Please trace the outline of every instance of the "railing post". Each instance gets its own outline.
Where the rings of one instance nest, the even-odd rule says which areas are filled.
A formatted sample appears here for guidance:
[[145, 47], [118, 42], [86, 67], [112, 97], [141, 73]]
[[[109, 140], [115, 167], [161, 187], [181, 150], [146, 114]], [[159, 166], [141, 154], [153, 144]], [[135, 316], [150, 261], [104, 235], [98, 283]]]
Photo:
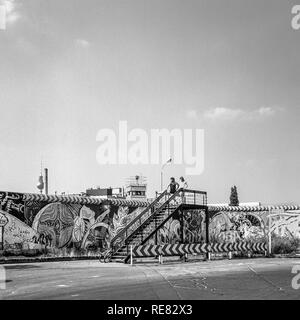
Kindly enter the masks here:
[[183, 214], [183, 210], [180, 210], [180, 214], [181, 226], [181, 242], [184, 243], [184, 231], [183, 224], [184, 222], [183, 219], [184, 221], [183, 217], [184, 219]]

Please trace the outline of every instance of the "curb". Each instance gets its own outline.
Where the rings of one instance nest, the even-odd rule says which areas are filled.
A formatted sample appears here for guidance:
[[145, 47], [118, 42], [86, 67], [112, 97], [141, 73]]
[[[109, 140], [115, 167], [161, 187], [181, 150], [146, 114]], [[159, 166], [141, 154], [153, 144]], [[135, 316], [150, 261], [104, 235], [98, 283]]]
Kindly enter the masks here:
[[85, 260], [97, 260], [100, 258], [96, 256], [82, 256], [80, 257], [46, 257], [28, 258], [24, 258], [4, 259], [0, 259], [0, 265], [2, 264], [6, 264], [25, 263], [31, 263], [50, 262], [70, 261]]
[[300, 255], [298, 254], [272, 254], [272, 257], [275, 258], [280, 258], [278, 259], [283, 258], [300, 258]]
[[[29, 263], [53, 262], [73, 261], [86, 260], [97, 260], [100, 258], [97, 256], [82, 256], [78, 257], [42, 257], [28, 258], [24, 257], [16, 258], [5, 258], [0, 259], [0, 265], [6, 264]], [[265, 257], [268, 258], [275, 258], [279, 259], [284, 258], [300, 258], [300, 254], [274, 254], [270, 257]], [[219, 260], [223, 258], [227, 258], [224, 256], [217, 256], [215, 260]], [[235, 257], [237, 258], [244, 259], [242, 258], [247, 259], [247, 257]], [[254, 256], [251, 258], [261, 258], [258, 256]], [[170, 259], [170, 263], [172, 260], [174, 259]]]

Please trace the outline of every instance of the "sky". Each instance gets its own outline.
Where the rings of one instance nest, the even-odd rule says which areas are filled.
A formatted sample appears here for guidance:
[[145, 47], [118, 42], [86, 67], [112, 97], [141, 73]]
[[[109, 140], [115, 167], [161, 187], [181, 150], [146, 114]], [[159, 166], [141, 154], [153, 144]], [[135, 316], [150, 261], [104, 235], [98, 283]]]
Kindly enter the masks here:
[[[92, 187], [122, 187], [127, 177], [139, 174], [147, 177], [149, 196], [159, 189], [161, 165], [99, 165], [95, 156], [100, 142], [96, 140], [97, 132], [104, 127], [117, 131], [120, 120], [127, 121], [129, 129], [140, 128], [148, 131], [154, 128], [204, 129], [204, 170], [202, 174], [186, 177], [190, 188], [208, 191], [209, 203], [228, 202], [231, 186], [237, 185], [240, 202], [259, 201], [266, 204], [289, 203], [300, 203], [300, 150], [299, 146], [300, 136], [300, 32], [291, 27], [293, 1], [265, 0], [158, 0], [43, 0], [0, 0], [6, 4], [6, 30], [0, 30], [0, 190], [20, 192], [36, 192], [41, 160], [49, 170], [49, 192], [78, 193]], [[184, 165], [169, 164], [164, 170], [164, 182], [171, 176], [178, 177], [185, 174]]]

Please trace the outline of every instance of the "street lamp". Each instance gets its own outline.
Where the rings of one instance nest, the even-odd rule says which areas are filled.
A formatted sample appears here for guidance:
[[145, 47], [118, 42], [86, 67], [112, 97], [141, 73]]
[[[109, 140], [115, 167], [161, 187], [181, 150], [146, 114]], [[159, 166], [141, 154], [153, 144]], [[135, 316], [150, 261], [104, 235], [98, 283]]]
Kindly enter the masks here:
[[163, 192], [163, 173], [164, 167], [168, 164], [172, 162], [172, 158], [171, 158], [163, 164], [161, 168], [160, 181], [161, 188], [161, 192]]

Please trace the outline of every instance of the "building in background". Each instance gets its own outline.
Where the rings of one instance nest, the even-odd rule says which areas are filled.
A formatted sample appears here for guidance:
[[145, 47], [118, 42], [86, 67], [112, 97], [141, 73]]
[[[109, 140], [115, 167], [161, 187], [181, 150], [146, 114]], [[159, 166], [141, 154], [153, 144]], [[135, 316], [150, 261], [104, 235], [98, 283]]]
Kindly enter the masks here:
[[125, 187], [126, 193], [126, 197], [127, 199], [131, 199], [146, 200], [147, 196], [146, 191], [147, 193], [147, 185], [145, 176], [137, 175], [129, 178], [126, 184], [126, 189]]
[[99, 188], [101, 187], [87, 189], [85, 193], [81, 194], [91, 197], [94, 197], [106, 199], [114, 197], [119, 198], [135, 200], [147, 200], [147, 187], [146, 178], [140, 175], [136, 175], [131, 177], [127, 179], [125, 188], [120, 187], [116, 188], [108, 187], [110, 188]]
[[86, 196], [103, 198], [105, 199], [114, 197], [121, 198], [125, 198], [124, 192], [124, 188], [102, 188], [98, 187], [95, 189], [91, 188], [86, 190]]

